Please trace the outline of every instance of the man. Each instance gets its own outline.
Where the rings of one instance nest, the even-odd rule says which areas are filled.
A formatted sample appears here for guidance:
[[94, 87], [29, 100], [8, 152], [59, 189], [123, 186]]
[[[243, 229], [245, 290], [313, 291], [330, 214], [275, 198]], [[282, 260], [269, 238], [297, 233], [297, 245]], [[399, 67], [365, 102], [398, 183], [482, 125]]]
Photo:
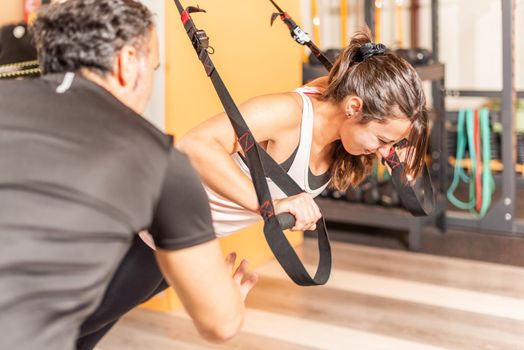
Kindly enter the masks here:
[[[0, 349], [73, 349], [81, 324], [97, 307], [111, 278], [127, 251], [140, 250], [143, 245], [134, 234], [145, 228], [152, 233], [158, 250], [155, 254], [163, 274], [176, 291], [201, 334], [209, 340], [219, 341], [230, 337], [238, 331], [243, 318], [245, 297], [256, 281], [256, 275], [247, 275], [244, 261], [231, 277], [232, 256], [224, 263], [212, 227], [207, 198], [196, 174], [185, 157], [173, 148], [171, 139], [140, 117], [150, 96], [154, 70], [159, 64], [157, 35], [149, 10], [135, 0], [70, 0], [47, 7], [36, 19], [34, 33], [43, 77], [37, 80], [0, 81], [0, 261]], [[147, 263], [152, 263], [152, 250], [143, 250], [149, 253]]]

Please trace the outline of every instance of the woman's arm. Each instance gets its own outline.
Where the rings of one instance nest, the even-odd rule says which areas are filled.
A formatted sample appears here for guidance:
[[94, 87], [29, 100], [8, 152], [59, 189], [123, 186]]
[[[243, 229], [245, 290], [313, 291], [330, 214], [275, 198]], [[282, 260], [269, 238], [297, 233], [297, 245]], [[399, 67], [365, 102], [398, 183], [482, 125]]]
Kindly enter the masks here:
[[[226, 114], [222, 113], [204, 122], [186, 134], [176, 146], [187, 154], [207, 186], [217, 193], [251, 211], [258, 212], [258, 203], [255, 190], [251, 181], [234, 162], [231, 157], [232, 154], [241, 150], [232, 126]], [[239, 106], [240, 111], [258, 143], [269, 142], [293, 142], [293, 135], [298, 135], [301, 121], [301, 107], [293, 95], [289, 94], [268, 95], [254, 98]]]
[[[221, 113], [198, 126], [183, 137], [176, 146], [188, 155], [193, 165], [200, 174], [205, 184], [215, 192], [249, 210], [258, 213], [259, 206], [255, 190], [252, 182], [231, 158], [232, 154], [241, 150], [240, 146], [230, 121], [225, 113]], [[266, 143], [275, 151], [270, 154], [278, 162], [283, 162], [299, 141], [302, 111], [300, 99], [295, 93], [262, 96], [250, 100], [239, 106], [240, 111], [258, 143], [262, 144]], [[280, 200], [274, 200], [276, 214], [288, 212], [294, 215], [296, 220], [295, 225], [291, 230], [312, 230], [316, 228], [315, 224], [321, 215], [317, 205], [308, 193], [301, 194]], [[290, 152], [278, 152], [286, 149]]]

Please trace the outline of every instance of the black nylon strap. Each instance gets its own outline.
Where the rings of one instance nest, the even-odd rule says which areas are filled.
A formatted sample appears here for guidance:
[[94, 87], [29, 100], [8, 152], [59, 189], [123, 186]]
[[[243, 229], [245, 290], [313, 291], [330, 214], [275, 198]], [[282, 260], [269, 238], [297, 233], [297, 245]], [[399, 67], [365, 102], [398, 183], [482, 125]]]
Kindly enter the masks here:
[[279, 13], [274, 13], [271, 19], [271, 25], [278, 16], [285, 23], [288, 28], [290, 32], [291, 37], [298, 43], [308, 47], [319, 61], [330, 71], [333, 65], [331, 61], [324, 54], [315, 44], [311, 39], [307, 33], [302, 30], [290, 16], [277, 5], [275, 1], [270, 0], [275, 7]]
[[400, 199], [405, 208], [414, 216], [425, 216], [430, 214], [434, 209], [434, 193], [430, 175], [426, 164], [423, 168], [422, 174], [415, 182], [412, 186], [411, 186], [402, 182], [402, 174], [404, 167], [393, 148], [388, 157], [384, 158], [384, 162], [388, 164], [392, 171], [391, 176], [392, 181], [399, 194]]
[[[403, 183], [401, 179], [404, 167], [394, 149], [392, 148], [393, 152], [384, 160], [392, 170], [392, 181], [398, 192], [401, 200], [405, 208], [414, 216], [426, 216], [432, 213], [435, 201], [432, 183], [427, 166], [425, 165], [421, 176], [417, 178], [413, 186], [409, 186]], [[269, 0], [276, 7], [279, 13], [273, 15], [271, 23], [275, 20], [275, 15], [280, 17], [289, 29], [292, 37], [297, 43], [309, 47], [313, 53], [323, 65], [328, 72], [332, 69], [333, 64], [320, 50], [287, 13], [282, 10], [273, 0]], [[267, 159], [262, 158], [266, 169], [270, 169], [275, 166], [269, 162], [266, 163]], [[396, 144], [401, 148], [405, 143], [404, 140]]]
[[275, 215], [271, 196], [266, 180], [266, 173], [276, 177], [272, 180], [278, 185], [282, 183], [284, 192], [289, 195], [301, 193], [302, 189], [286, 174], [282, 174], [283, 169], [279, 166], [273, 167], [267, 173], [261, 161], [262, 156], [268, 164], [276, 163], [257, 143], [234, 102], [213, 64], [206, 49], [200, 42], [203, 32], [197, 30], [187, 10], [183, 8], [179, 0], [174, 0], [179, 11], [187, 33], [194, 47], [210, 78], [231, 122], [247, 160], [260, 207], [260, 212], [265, 221], [264, 228], [264, 235], [273, 253], [280, 264], [291, 279], [299, 285], [306, 286], [325, 284], [329, 278], [331, 267], [331, 249], [323, 218], [317, 222], [317, 229], [319, 253], [319, 263], [314, 277], [312, 278], [300, 260], [298, 256], [284, 234]]

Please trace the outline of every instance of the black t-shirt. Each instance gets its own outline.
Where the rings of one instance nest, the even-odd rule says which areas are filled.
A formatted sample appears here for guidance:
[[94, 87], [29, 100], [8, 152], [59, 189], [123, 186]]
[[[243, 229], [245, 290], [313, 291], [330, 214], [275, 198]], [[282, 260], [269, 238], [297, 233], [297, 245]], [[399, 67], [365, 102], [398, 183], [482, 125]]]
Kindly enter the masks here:
[[165, 135], [98, 85], [79, 76], [50, 75], [40, 79], [19, 81], [0, 81], [0, 330], [0, 349], [73, 349], [78, 326], [96, 307], [116, 268], [129, 246], [132, 236], [143, 229], [150, 229], [159, 248], [180, 249], [214, 239], [207, 197], [197, 176], [186, 157], [173, 148], [171, 139]]
[[168, 166], [161, 194], [152, 224], [149, 230], [153, 237], [157, 247], [163, 249], [180, 249], [209, 241], [215, 237], [207, 195], [200, 181], [199, 176], [192, 167], [186, 155], [173, 148], [170, 154]]

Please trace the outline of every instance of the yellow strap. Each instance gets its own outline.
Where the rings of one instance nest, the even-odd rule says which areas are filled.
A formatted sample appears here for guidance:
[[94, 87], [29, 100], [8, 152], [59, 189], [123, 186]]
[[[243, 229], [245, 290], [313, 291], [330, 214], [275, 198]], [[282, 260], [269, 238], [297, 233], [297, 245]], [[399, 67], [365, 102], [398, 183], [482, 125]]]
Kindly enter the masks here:
[[10, 68], [21, 68], [31, 66], [38, 66], [38, 64], [39, 64], [37, 60], [30, 60], [32, 61], [27, 61], [11, 63], [0, 65], [0, 70]]
[[320, 36], [320, 19], [319, 15], [318, 8], [317, 0], [312, 0], [311, 3], [311, 12], [313, 24], [313, 40], [319, 48], [321, 47]]
[[347, 47], [348, 43], [348, 37], [347, 39], [348, 33], [348, 4], [347, 0], [340, 0], [340, 17], [341, 29], [340, 27], [341, 33], [341, 48]]
[[374, 19], [375, 29], [373, 34], [375, 43], [376, 42], [381, 42], [381, 23], [382, 13], [383, 1], [381, 0], [376, 0], [375, 3]]
[[0, 74], [0, 79], [7, 79], [14, 78], [31, 75], [39, 75], [41, 72], [39, 68], [30, 68], [32, 69], [19, 70], [11, 72], [1, 73]]

